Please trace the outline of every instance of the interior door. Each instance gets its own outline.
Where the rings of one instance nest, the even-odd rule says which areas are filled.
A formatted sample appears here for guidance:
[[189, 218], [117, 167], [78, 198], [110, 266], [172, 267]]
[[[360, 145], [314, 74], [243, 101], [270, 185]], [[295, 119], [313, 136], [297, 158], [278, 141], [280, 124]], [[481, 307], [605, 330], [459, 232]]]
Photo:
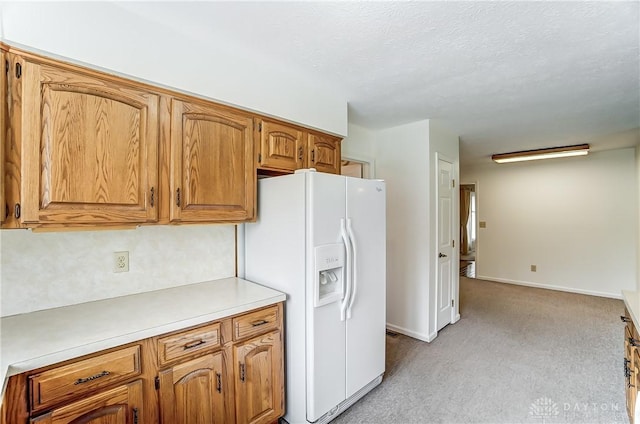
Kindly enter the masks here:
[[452, 276], [453, 256], [454, 252], [453, 245], [453, 234], [452, 230], [453, 218], [453, 166], [451, 162], [439, 158], [437, 168], [438, 181], [437, 190], [437, 197], [438, 201], [437, 208], [438, 242], [437, 259], [437, 329], [439, 330], [451, 322], [453, 293], [452, 292]]
[[370, 180], [346, 177], [347, 195], [347, 217], [350, 221], [353, 238], [354, 254], [354, 273], [350, 314], [346, 321], [347, 344], [346, 365], [346, 393], [347, 399], [384, 372], [385, 368], [386, 284], [386, 217], [385, 200], [386, 188], [384, 182], [377, 180]]

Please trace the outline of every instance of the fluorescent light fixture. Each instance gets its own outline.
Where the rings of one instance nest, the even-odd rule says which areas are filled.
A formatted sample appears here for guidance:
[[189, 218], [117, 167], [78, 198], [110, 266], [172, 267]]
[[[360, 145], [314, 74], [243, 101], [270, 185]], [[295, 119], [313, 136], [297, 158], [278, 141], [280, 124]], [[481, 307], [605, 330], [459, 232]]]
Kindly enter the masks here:
[[567, 146], [524, 151], [499, 154], [492, 155], [491, 159], [497, 163], [505, 163], [555, 158], [575, 156], [587, 155], [589, 151], [589, 144], [582, 144], [580, 145]]

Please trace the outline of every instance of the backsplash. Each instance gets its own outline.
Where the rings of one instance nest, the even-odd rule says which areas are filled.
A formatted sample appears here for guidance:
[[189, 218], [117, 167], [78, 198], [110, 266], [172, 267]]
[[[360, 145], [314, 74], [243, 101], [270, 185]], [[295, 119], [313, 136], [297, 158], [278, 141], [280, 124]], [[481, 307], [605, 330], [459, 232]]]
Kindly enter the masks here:
[[[156, 226], [144, 226], [130, 230], [36, 233], [26, 230], [0, 230], [1, 297], [0, 306], [0, 317], [137, 293], [184, 285], [204, 281], [235, 276], [235, 229], [233, 225], [195, 225], [179, 226], [160, 225]], [[117, 251], [129, 251], [129, 272], [113, 273], [113, 254]]]

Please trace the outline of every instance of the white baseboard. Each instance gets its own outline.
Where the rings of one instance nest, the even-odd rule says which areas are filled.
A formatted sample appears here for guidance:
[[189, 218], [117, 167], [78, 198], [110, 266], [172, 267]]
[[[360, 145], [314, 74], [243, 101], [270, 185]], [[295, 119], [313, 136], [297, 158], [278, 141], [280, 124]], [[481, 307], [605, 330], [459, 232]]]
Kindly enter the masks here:
[[579, 289], [562, 286], [529, 282], [523, 281], [513, 280], [495, 277], [476, 275], [477, 279], [495, 282], [511, 284], [523, 286], [553, 290], [573, 293], [617, 299], [622, 299], [622, 294], [618, 292], [618, 294]]
[[417, 332], [401, 327], [391, 324], [387, 323], [386, 328], [391, 331], [394, 332], [406, 335], [408, 336], [422, 341], [429, 342], [433, 341], [437, 336], [437, 332], [427, 335]]
[[451, 323], [455, 323], [459, 321], [461, 317], [459, 313], [458, 314], [457, 313]]

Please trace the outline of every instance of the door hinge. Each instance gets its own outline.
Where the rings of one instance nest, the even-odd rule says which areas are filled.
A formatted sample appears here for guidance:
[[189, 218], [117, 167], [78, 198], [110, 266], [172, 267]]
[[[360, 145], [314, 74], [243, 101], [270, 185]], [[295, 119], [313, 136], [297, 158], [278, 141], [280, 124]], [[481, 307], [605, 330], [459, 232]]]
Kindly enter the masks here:
[[452, 247], [456, 248], [455, 247], [455, 240], [452, 240]]
[[160, 389], [160, 381], [159, 377], [156, 376], [155, 379], [155, 389], [158, 390]]
[[451, 306], [453, 309], [454, 305], [454, 299], [452, 299], [451, 302]]
[[16, 78], [19, 79], [21, 78], [22, 72], [22, 67], [20, 63], [16, 63]]
[[455, 180], [452, 180], [452, 188], [455, 188]]
[[258, 126], [258, 131], [261, 132], [262, 130], [262, 123], [259, 123]]

